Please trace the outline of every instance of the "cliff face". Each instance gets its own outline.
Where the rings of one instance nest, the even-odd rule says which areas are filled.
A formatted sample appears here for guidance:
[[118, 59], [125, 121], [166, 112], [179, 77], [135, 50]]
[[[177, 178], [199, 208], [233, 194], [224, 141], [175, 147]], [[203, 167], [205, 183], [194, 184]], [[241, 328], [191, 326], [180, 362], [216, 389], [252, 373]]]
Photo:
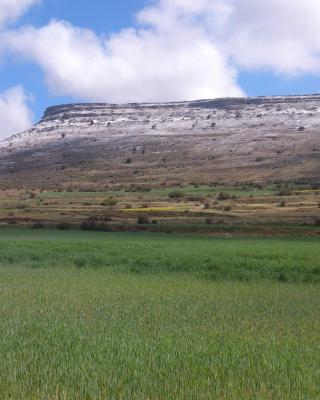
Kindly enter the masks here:
[[287, 180], [320, 180], [320, 96], [314, 96], [269, 97], [238, 99], [223, 99], [176, 103], [112, 105], [108, 104], [74, 104], [51, 107], [47, 109], [41, 121], [29, 130], [0, 142], [0, 186], [5, 187], [53, 187], [67, 185], [79, 188], [95, 189], [110, 185], [158, 185], [164, 182], [171, 184], [195, 181], [200, 183]]

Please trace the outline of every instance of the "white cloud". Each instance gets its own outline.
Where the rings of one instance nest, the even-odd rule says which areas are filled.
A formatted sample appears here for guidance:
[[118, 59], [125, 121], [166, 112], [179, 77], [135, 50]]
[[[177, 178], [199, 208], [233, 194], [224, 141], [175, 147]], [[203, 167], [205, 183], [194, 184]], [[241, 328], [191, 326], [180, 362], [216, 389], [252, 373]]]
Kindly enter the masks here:
[[53, 21], [41, 28], [28, 27], [2, 32], [0, 39], [1, 51], [11, 51], [41, 66], [47, 83], [53, 93], [91, 101], [121, 102], [182, 100], [243, 95], [242, 91], [237, 82], [237, 72], [244, 69], [270, 69], [275, 72], [287, 75], [310, 73], [320, 73], [320, 0], [156, 0], [137, 15], [137, 27], [120, 31], [107, 38], [98, 36], [92, 31], [75, 27], [64, 21]]
[[16, 86], [11, 88], [4, 92], [0, 93], [0, 140], [11, 135], [19, 132], [28, 128], [32, 125], [32, 114], [28, 106], [29, 98], [21, 86]]
[[226, 0], [222, 2], [229, 6], [229, 15], [225, 22], [220, 38], [226, 47], [227, 51], [233, 56], [239, 68], [255, 69], [268, 68], [276, 72], [287, 75], [310, 73], [320, 73], [320, 0], [265, 0], [261, 1], [251, 0]]
[[[168, 101], [218, 97], [225, 96], [239, 96], [243, 94], [236, 82], [237, 73], [201, 24], [196, 24], [182, 9], [182, 15], [178, 14], [170, 7], [166, 11], [167, 17], [172, 19], [170, 26], [162, 26], [163, 16], [162, 4], [148, 9], [139, 15], [140, 28], [124, 30], [107, 38], [97, 37], [93, 31], [77, 28], [65, 22], [55, 21], [39, 29], [30, 27], [8, 32], [2, 35], [2, 42], [8, 49], [33, 60], [41, 66], [45, 74], [47, 84], [55, 94], [61, 94], [93, 101], [124, 102], [147, 101]], [[195, 10], [191, 2], [184, 3], [180, 0], [181, 4], [190, 4], [190, 14]]]
[[179, 21], [188, 22], [189, 26], [201, 25], [207, 36], [219, 47], [221, 54], [231, 58], [238, 69], [262, 69], [269, 68], [276, 72], [288, 75], [308, 73], [320, 73], [320, 0], [187, 0], [160, 0], [157, 7], [149, 7], [142, 11], [139, 16], [140, 22], [154, 26], [158, 29], [171, 31], [178, 26]]
[[28, 8], [35, 4], [39, 2], [41, 0], [1, 0], [0, 5], [0, 27], [4, 26], [5, 24], [16, 20], [17, 19], [26, 12]]

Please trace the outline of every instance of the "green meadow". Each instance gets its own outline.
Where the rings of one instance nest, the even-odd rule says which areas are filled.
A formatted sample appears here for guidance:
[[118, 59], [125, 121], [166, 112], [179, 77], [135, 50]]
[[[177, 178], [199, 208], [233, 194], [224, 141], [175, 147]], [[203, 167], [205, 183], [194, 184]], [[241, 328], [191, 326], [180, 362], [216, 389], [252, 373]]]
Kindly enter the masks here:
[[113, 233], [70, 231], [8, 229], [0, 231], [0, 399], [278, 399], [320, 399], [320, 240], [316, 238], [214, 238], [205, 236]]

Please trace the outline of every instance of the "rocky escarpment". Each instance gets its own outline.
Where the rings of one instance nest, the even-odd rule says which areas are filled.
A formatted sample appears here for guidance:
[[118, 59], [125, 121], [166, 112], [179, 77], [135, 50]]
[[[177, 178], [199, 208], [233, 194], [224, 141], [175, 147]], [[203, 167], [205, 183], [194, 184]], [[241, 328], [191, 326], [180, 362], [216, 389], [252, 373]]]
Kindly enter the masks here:
[[29, 130], [0, 142], [0, 186], [5, 187], [21, 187], [30, 186], [45, 187], [70, 186], [76, 188], [94, 189], [115, 186], [175, 184], [188, 182], [209, 183], [287, 180], [301, 180], [320, 181], [320, 95], [309, 96], [271, 97], [207, 100], [191, 102], [156, 104], [131, 104], [123, 105], [101, 104], [74, 104], [51, 107], [47, 109], [41, 121]]

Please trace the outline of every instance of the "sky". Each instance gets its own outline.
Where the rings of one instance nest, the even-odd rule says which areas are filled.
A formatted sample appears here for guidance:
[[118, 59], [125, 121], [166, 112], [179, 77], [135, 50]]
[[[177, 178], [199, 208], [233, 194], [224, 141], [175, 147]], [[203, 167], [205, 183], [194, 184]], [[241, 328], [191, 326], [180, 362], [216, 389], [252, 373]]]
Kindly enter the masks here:
[[56, 104], [78, 102], [108, 102], [112, 103], [176, 101], [223, 97], [320, 93], [320, 0], [116, 0], [0, 0], [0, 140], [28, 128], [40, 119], [46, 107]]

